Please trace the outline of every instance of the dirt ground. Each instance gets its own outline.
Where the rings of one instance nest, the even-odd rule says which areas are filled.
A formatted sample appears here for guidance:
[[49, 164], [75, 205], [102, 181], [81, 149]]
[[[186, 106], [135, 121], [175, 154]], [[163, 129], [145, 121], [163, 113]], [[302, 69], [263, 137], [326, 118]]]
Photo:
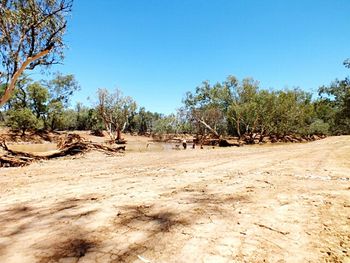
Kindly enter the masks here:
[[96, 152], [77, 157], [70, 157], [37, 163], [26, 167], [0, 169], [0, 262], [213, 262], [350, 262], [350, 136], [340, 136], [304, 144], [296, 144], [261, 146], [246, 146], [238, 148], [181, 150], [139, 152], [135, 151], [112, 157]]

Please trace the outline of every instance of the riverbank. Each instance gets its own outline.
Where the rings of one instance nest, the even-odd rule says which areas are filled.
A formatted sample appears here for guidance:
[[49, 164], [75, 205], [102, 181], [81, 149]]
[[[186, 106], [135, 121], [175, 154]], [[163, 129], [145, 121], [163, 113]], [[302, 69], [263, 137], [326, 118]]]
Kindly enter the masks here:
[[213, 148], [173, 151], [127, 152], [123, 155], [110, 157], [98, 152], [91, 152], [82, 156], [66, 157], [48, 161], [41, 161], [26, 167], [0, 169], [0, 262], [96, 262], [264, 262], [306, 262], [348, 262], [350, 255], [350, 136], [339, 136], [302, 144], [268, 145], [258, 145], [235, 148]]

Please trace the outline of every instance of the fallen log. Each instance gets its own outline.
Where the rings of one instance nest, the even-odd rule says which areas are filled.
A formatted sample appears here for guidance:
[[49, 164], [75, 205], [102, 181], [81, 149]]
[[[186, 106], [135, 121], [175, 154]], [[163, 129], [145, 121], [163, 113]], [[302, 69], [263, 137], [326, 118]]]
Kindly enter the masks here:
[[0, 167], [19, 167], [24, 166], [30, 163], [32, 160], [25, 159], [12, 156], [4, 155], [2, 156], [0, 156]]
[[121, 152], [121, 151], [125, 151], [125, 146], [115, 147], [110, 147], [94, 143], [88, 142], [76, 142], [67, 145], [66, 144], [64, 148], [62, 148], [57, 152], [55, 152], [49, 155], [45, 156], [48, 160], [49, 159], [70, 155], [75, 155], [80, 153], [84, 153], [91, 150], [97, 150], [104, 153], [109, 155]]
[[30, 153], [24, 152], [16, 151], [9, 149], [4, 141], [0, 143], [0, 147], [5, 151], [5, 155], [0, 155], [0, 167], [13, 167], [24, 166], [29, 164], [35, 161], [41, 160], [45, 160], [72, 155], [81, 154], [85, 153], [92, 150], [96, 150], [104, 153], [109, 155], [113, 155], [122, 151], [125, 151], [125, 146], [114, 147], [110, 147], [103, 145], [95, 143], [90, 142], [83, 139], [78, 135], [68, 135], [65, 139], [58, 142], [58, 150], [44, 155], [38, 155]]
[[232, 143], [227, 140], [223, 139], [220, 139], [219, 142], [219, 147], [231, 147], [233, 146], [240, 147], [240, 145], [237, 141], [237, 143]]
[[7, 155], [14, 156], [18, 156], [30, 158], [34, 158], [37, 156], [35, 155], [30, 153], [17, 151], [9, 149], [5, 142], [6, 141], [2, 141], [1, 143], [0, 141], [0, 147], [4, 149], [7, 154]]

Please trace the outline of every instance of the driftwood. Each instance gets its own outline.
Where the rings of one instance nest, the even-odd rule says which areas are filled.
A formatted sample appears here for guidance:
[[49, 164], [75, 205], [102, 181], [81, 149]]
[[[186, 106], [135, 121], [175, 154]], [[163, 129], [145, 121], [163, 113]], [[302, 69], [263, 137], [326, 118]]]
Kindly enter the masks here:
[[31, 159], [25, 159], [12, 156], [4, 155], [2, 156], [0, 156], [0, 167], [15, 167], [24, 166], [28, 164], [33, 160]]
[[0, 155], [0, 167], [14, 167], [23, 166], [32, 162], [35, 158], [32, 154], [28, 153], [23, 153], [15, 151], [9, 149], [6, 144], [4, 140], [3, 142], [0, 142], [0, 147], [4, 150], [6, 154], [2, 155]]
[[42, 160], [47, 160], [51, 159], [70, 155], [74, 155], [87, 152], [92, 150], [96, 150], [104, 153], [109, 155], [113, 155], [122, 151], [125, 151], [125, 146], [114, 147], [110, 147], [99, 144], [93, 143], [85, 140], [78, 135], [74, 134], [70, 134], [58, 141], [58, 150], [44, 155], [37, 155], [30, 153], [16, 151], [9, 149], [4, 141], [0, 143], [0, 147], [5, 151], [5, 155], [0, 155], [0, 166], [7, 167], [15, 167], [27, 165], [35, 161]]
[[92, 135], [100, 137], [104, 137], [105, 136], [102, 130], [93, 130], [89, 133]]
[[237, 147], [249, 144], [277, 143], [296, 143], [312, 141], [319, 140], [327, 137], [323, 135], [308, 135], [304, 136], [296, 135], [286, 135], [282, 136], [272, 135], [250, 134], [245, 134], [240, 137], [241, 138], [237, 137], [217, 138], [210, 136], [206, 137], [206, 136], [197, 137], [194, 141], [195, 143], [203, 145], [213, 146], [228, 147], [237, 146]]
[[124, 139], [116, 139], [115, 142], [115, 144], [126, 144], [126, 140]]
[[240, 147], [240, 145], [237, 141], [237, 143], [232, 143], [224, 139], [220, 139], [218, 143], [219, 145], [219, 147], [231, 147], [233, 146]]

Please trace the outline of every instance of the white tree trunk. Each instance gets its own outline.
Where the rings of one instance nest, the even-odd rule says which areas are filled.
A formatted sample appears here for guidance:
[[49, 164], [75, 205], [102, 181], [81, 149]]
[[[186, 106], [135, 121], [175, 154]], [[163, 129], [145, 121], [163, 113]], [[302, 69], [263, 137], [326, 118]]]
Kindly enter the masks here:
[[38, 54], [32, 57], [27, 58], [27, 59], [22, 65], [15, 73], [12, 77], [7, 87], [6, 87], [4, 95], [0, 98], [0, 107], [1, 107], [10, 99], [13, 92], [15, 88], [16, 83], [19, 77], [30, 63], [48, 54], [51, 50], [52, 49], [48, 49], [38, 53]]

